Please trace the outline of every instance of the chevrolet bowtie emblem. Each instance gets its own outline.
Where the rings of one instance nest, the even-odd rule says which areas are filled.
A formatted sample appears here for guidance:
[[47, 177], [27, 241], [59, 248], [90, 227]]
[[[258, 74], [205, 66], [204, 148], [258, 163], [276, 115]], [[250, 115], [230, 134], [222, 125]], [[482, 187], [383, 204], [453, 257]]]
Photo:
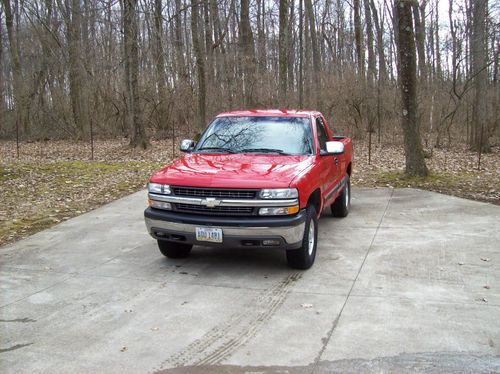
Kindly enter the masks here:
[[213, 208], [220, 205], [221, 203], [221, 201], [214, 198], [206, 198], [206, 199], [201, 201], [201, 204], [207, 207], [212, 208]]

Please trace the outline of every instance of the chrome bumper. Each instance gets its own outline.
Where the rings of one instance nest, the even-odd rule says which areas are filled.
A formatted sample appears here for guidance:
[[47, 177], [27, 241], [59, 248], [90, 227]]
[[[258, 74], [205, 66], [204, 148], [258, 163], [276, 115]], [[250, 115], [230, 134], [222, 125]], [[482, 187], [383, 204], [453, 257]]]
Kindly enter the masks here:
[[263, 227], [252, 227], [230, 226], [211, 225], [191, 224], [172, 222], [153, 219], [145, 217], [145, 221], [148, 231], [152, 237], [157, 238], [154, 234], [154, 229], [159, 229], [166, 232], [178, 234], [183, 234], [189, 237], [196, 236], [196, 227], [214, 227], [222, 229], [224, 237], [238, 238], [247, 240], [275, 237], [280, 237], [284, 240], [286, 244], [296, 244], [301, 242], [303, 238], [305, 223], [303, 222], [295, 226]]

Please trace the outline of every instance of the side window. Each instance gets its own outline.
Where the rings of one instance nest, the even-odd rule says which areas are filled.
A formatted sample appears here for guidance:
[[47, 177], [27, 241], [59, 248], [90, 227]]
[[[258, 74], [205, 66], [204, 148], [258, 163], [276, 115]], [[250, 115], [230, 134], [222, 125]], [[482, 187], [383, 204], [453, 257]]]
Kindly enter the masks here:
[[328, 139], [327, 133], [324, 127], [322, 120], [318, 117], [317, 119], [316, 117], [316, 128], [318, 140], [318, 145], [319, 143], [320, 150], [325, 150], [326, 152], [326, 143]]

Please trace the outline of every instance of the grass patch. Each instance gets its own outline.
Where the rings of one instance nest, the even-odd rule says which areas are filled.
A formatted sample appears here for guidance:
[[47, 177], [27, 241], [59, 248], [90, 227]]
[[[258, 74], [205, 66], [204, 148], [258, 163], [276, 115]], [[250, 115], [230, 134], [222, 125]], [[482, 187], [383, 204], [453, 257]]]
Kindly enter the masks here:
[[11, 161], [0, 166], [0, 190], [2, 197], [0, 204], [0, 245], [2, 245], [47, 228], [75, 216], [144, 188], [151, 173], [163, 164], [156, 162], [140, 161], [104, 162], [55, 160], [47, 162], [33, 162]]
[[425, 177], [409, 176], [401, 171], [371, 170], [366, 172], [361, 176], [354, 176], [353, 181], [353, 185], [357, 186], [376, 187], [411, 188], [415, 188], [443, 193], [455, 196], [488, 202], [496, 204], [500, 204], [500, 198], [498, 189], [498, 175], [491, 174], [483, 172], [464, 171], [456, 172], [434, 172]]

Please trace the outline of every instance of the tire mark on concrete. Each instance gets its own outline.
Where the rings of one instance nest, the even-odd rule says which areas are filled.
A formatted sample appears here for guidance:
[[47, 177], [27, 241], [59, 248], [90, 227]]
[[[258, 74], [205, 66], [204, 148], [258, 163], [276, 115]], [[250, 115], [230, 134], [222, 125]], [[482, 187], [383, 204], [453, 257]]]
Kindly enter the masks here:
[[16, 322], [25, 323], [36, 322], [36, 320], [25, 317], [26, 318], [20, 318], [8, 320], [2, 319], [0, 319], [0, 322]]
[[241, 312], [236, 313], [227, 320], [214, 327], [201, 337], [180, 351], [170, 357], [162, 363], [160, 369], [166, 366], [176, 367], [190, 365], [198, 366], [205, 365], [211, 365], [219, 363], [255, 336], [264, 323], [268, 321], [277, 310], [282, 305], [294, 284], [294, 282], [301, 278], [301, 273], [297, 272], [289, 275], [283, 280], [277, 284], [263, 292], [243, 307]]
[[24, 344], [17, 344], [13, 346], [8, 348], [0, 349], [0, 353], [2, 353], [15, 350], [28, 346], [32, 345], [34, 343], [26, 343]]
[[260, 302], [265, 308], [251, 317], [234, 335], [231, 339], [213, 352], [213, 353], [196, 363], [198, 365], [212, 365], [220, 362], [231, 353], [235, 351], [249, 340], [256, 335], [261, 325], [268, 320], [283, 303], [287, 296], [292, 283], [295, 279], [290, 277], [260, 300]]

